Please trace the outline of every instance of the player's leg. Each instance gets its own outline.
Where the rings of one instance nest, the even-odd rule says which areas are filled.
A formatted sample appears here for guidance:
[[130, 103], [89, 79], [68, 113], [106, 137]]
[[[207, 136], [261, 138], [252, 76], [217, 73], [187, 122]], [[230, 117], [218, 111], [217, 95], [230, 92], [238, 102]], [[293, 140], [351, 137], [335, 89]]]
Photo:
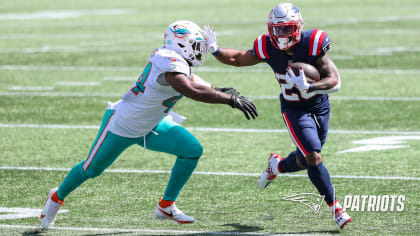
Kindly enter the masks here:
[[[333, 187], [331, 183], [329, 174], [322, 162], [322, 158], [321, 153], [322, 143], [319, 138], [318, 129], [319, 124], [311, 114], [295, 110], [287, 109], [283, 112], [283, 117], [291, 137], [298, 149], [297, 156], [304, 156], [309, 177], [320, 193], [321, 195], [325, 195], [325, 199], [328, 204], [333, 203], [335, 199]], [[328, 119], [323, 122], [327, 123]]]
[[258, 181], [258, 185], [260, 189], [264, 189], [275, 179], [277, 175], [282, 174], [280, 173], [294, 172], [306, 169], [306, 161], [304, 157], [298, 149], [289, 154], [286, 158], [282, 157], [278, 154], [274, 153], [271, 153], [268, 162], [268, 166], [266, 170], [261, 174]]
[[[324, 108], [324, 110], [312, 115], [317, 125], [318, 132], [318, 136], [322, 147], [326, 141], [329, 126], [330, 110], [330, 106]], [[347, 223], [352, 221], [351, 217], [343, 210], [335, 195], [333, 196], [335, 200], [331, 203], [327, 203], [332, 213], [335, 217], [335, 220], [337, 224], [341, 229], [345, 227]], [[310, 157], [312, 162], [314, 162], [315, 166], [320, 166], [316, 163], [322, 162], [322, 157], [320, 156], [314, 155]], [[309, 160], [307, 155], [308, 162]], [[326, 172], [325, 165], [324, 167]], [[334, 188], [333, 190], [335, 194]]]
[[108, 125], [113, 114], [113, 110], [108, 110], [105, 114], [95, 142], [94, 142], [87, 158], [73, 167], [64, 180], [58, 189], [52, 189], [49, 195], [43, 211], [41, 214], [41, 223], [43, 228], [47, 228], [54, 223], [56, 215], [59, 209], [64, 202], [64, 199], [74, 190], [89, 178], [93, 178], [100, 175], [104, 170], [112, 164], [122, 151], [132, 144], [136, 143], [137, 139], [131, 139], [118, 136], [108, 131]]
[[194, 221], [194, 218], [187, 216], [181, 212], [177, 212], [178, 209], [174, 210], [176, 207], [174, 203], [176, 200], [181, 190], [188, 180], [196, 167], [203, 151], [201, 144], [199, 142], [191, 133], [181, 126], [171, 121], [163, 120], [154, 130], [156, 134], [152, 132], [146, 137], [146, 148], [151, 150], [168, 153], [177, 156], [177, 159], [172, 169], [171, 175], [166, 189], [162, 199], [159, 203], [155, 213], [158, 218], [170, 218], [175, 220], [180, 223], [190, 223]]
[[[313, 114], [292, 110], [285, 109], [283, 117], [292, 139], [299, 151], [297, 152], [299, 161], [303, 156], [306, 163], [306, 167], [308, 175], [311, 181], [317, 189], [320, 194], [324, 196], [325, 200], [329, 206], [335, 208], [331, 211], [336, 215], [336, 221], [341, 229], [348, 222], [352, 220], [341, 208], [336, 198], [334, 190], [329, 173], [322, 161], [321, 149], [326, 140], [329, 123], [329, 117], [330, 111], [329, 106], [325, 108], [326, 109], [318, 114]], [[337, 213], [336, 209], [339, 210]]]

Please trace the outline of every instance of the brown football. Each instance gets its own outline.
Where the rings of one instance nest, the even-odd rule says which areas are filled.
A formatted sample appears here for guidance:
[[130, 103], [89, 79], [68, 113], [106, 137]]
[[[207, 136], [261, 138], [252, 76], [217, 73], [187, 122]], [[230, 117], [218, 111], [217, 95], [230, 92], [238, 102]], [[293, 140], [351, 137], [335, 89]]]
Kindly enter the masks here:
[[295, 62], [289, 65], [290, 69], [291, 68], [295, 75], [299, 75], [299, 68], [302, 67], [306, 78], [307, 78], [308, 83], [312, 83], [316, 82], [320, 80], [320, 75], [318, 70], [317, 69], [317, 68], [310, 64], [299, 62]]

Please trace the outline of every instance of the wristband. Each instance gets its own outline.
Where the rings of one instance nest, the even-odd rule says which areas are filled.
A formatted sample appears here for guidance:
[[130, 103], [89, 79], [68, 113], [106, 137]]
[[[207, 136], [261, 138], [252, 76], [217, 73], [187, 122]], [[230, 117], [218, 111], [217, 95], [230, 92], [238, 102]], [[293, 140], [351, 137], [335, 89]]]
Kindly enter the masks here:
[[216, 55], [220, 54], [220, 49], [218, 46], [217, 50], [211, 53], [213, 56], [218, 56]]
[[310, 84], [307, 90], [308, 93], [312, 92], [316, 89], [315, 88], [314, 84]]

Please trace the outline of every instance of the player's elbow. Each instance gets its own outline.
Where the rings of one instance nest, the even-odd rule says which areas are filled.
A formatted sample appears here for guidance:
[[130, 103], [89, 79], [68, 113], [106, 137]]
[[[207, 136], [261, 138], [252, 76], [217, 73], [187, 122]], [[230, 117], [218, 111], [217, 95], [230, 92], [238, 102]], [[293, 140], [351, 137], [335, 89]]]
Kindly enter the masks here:
[[341, 81], [339, 77], [337, 77], [336, 84], [332, 87], [331, 91], [332, 89], [332, 92], [338, 92], [341, 88]]

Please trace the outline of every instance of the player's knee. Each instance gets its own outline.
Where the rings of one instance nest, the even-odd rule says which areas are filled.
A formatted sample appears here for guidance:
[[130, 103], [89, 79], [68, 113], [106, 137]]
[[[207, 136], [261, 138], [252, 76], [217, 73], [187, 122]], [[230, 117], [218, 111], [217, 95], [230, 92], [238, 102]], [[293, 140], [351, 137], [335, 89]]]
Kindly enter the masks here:
[[202, 156], [203, 152], [203, 148], [201, 144], [200, 143], [196, 143], [192, 145], [191, 146], [189, 149], [189, 153], [188, 157], [191, 158], [200, 158]]
[[100, 168], [96, 168], [92, 166], [91, 166], [85, 171], [85, 175], [89, 178], [93, 178], [97, 177], [103, 173], [104, 169]]
[[179, 157], [189, 158], [193, 159], [196, 158], [200, 158], [203, 153], [203, 148], [201, 144], [197, 142], [195, 142], [187, 146], [185, 146], [175, 154]]
[[313, 153], [309, 153], [305, 158], [308, 165], [316, 166], [317, 165], [321, 163], [322, 161], [322, 157], [320, 153], [316, 152], [311, 152]]

